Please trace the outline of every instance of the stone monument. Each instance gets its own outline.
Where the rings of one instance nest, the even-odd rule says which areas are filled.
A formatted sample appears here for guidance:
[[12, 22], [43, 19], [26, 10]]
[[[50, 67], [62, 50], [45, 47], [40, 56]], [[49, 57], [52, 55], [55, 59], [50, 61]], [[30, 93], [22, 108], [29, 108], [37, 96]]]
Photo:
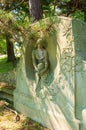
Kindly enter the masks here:
[[[47, 36], [45, 36], [46, 42], [47, 44], [45, 50], [43, 50], [43, 52], [47, 53], [48, 62], [44, 62], [45, 64], [37, 64], [38, 66], [37, 65], [35, 69], [34, 55], [35, 53], [35, 58], [37, 58], [38, 52], [34, 50], [36, 43], [34, 43], [30, 41], [26, 43], [25, 42], [24, 50], [24, 54], [23, 54], [18, 67], [17, 75], [16, 88], [14, 92], [14, 105], [17, 110], [27, 116], [34, 120], [51, 129], [52, 130], [85, 130], [86, 118], [84, 115], [86, 114], [86, 104], [85, 100], [86, 88], [85, 90], [86, 82], [86, 35], [85, 37], [86, 31], [86, 24], [78, 20], [73, 20], [69, 18], [63, 17], [55, 17], [55, 19], [59, 19], [59, 22], [54, 23], [55, 30], [56, 30], [54, 34], [50, 34]], [[47, 77], [46, 80], [42, 80], [43, 78], [41, 74], [41, 68], [43, 71], [46, 63], [46, 72]], [[37, 68], [37, 74], [38, 76], [36, 81], [36, 70]], [[43, 54], [38, 60], [42, 58]], [[40, 52], [40, 56], [41, 54], [42, 52]]]

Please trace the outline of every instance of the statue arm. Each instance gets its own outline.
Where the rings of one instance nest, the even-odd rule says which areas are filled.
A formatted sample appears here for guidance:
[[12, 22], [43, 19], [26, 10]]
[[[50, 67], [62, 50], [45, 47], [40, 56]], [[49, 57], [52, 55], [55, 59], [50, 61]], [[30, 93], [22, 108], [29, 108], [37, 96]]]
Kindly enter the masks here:
[[48, 55], [46, 50], [45, 57], [45, 66], [43, 70], [41, 70], [40, 74], [43, 75], [41, 74], [45, 73], [48, 68]]
[[37, 72], [37, 67], [35, 54], [35, 50], [33, 50], [32, 55], [32, 62], [35, 69]]

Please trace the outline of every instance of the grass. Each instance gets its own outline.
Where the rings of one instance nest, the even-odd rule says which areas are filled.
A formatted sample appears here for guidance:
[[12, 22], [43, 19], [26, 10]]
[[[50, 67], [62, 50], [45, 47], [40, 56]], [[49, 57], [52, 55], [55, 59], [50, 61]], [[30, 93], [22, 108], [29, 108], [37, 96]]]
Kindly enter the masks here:
[[11, 62], [7, 62], [7, 58], [5, 57], [0, 57], [0, 72], [3, 73], [10, 71], [14, 68], [13, 63]]

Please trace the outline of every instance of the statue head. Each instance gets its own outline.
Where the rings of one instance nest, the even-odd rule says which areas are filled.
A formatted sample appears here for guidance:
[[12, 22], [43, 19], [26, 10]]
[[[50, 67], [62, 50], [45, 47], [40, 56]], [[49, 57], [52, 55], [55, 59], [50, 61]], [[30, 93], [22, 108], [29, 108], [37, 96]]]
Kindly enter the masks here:
[[37, 40], [36, 47], [37, 48], [43, 49], [44, 48], [45, 49], [43, 38], [42, 40], [41, 38]]

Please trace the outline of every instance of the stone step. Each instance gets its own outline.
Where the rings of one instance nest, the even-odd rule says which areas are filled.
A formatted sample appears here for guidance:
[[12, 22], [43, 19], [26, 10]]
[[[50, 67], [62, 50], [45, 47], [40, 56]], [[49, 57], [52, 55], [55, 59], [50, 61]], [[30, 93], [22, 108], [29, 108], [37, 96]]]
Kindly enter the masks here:
[[12, 102], [13, 100], [13, 95], [8, 94], [3, 92], [0, 92], [0, 99], [6, 99]]
[[2, 99], [6, 99], [10, 101], [13, 101], [13, 92], [15, 88], [14, 86], [8, 86], [8, 84], [3, 82], [0, 82], [0, 98]]

